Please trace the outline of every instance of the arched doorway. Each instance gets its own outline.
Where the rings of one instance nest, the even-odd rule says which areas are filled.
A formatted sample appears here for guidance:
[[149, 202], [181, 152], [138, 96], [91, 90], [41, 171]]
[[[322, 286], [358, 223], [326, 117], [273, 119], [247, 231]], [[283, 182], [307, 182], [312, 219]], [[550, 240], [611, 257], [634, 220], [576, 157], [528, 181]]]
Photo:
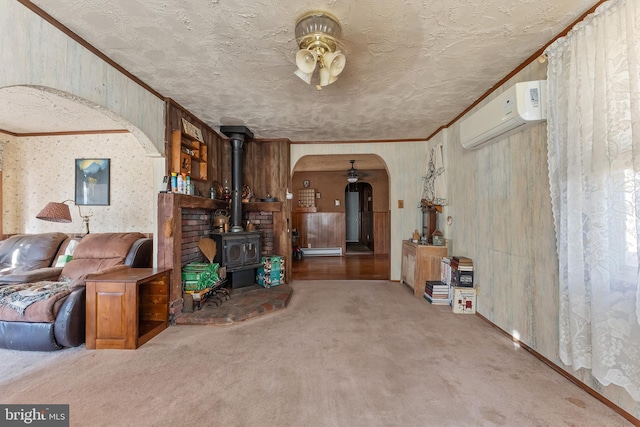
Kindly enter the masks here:
[[[152, 141], [135, 125], [113, 112], [72, 94], [49, 87], [20, 85], [0, 88], [1, 111], [3, 119], [0, 128], [0, 198], [15, 208], [10, 211], [0, 213], [0, 233], [32, 233], [50, 231], [52, 224], [37, 220], [35, 216], [47, 202], [74, 199], [74, 159], [95, 157], [110, 159], [112, 167], [109, 185], [114, 190], [108, 204], [91, 206], [83, 210], [91, 219], [92, 231], [111, 230], [119, 231], [129, 227], [138, 231], [153, 233], [155, 213], [154, 182], [156, 165], [163, 166], [164, 161]], [[72, 222], [64, 225], [56, 224], [56, 231], [79, 233], [82, 229], [82, 218], [72, 214]], [[39, 171], [37, 179], [25, 179], [25, 171]], [[123, 192], [131, 182], [136, 182], [136, 188]], [[124, 219], [123, 212], [135, 212]], [[30, 152], [27, 157], [22, 152]]]
[[[363, 280], [388, 280], [391, 276], [390, 253], [390, 180], [385, 159], [375, 154], [352, 154], [309, 155], [301, 157], [293, 166], [291, 184], [292, 202], [291, 207], [292, 229], [296, 229], [297, 235], [296, 245], [306, 251], [303, 261], [292, 261], [292, 279]], [[363, 250], [358, 253], [347, 249], [347, 199], [350, 192], [356, 193], [358, 219], [356, 227], [357, 237], [350, 239]], [[348, 183], [347, 174], [351, 160], [355, 160], [359, 176], [356, 187]], [[314, 252], [319, 255], [306, 256]]]
[[374, 243], [375, 236], [373, 228], [373, 188], [368, 182], [356, 182], [347, 184], [345, 188], [345, 217], [346, 253], [351, 254], [355, 253], [362, 254], [373, 254], [375, 241]]

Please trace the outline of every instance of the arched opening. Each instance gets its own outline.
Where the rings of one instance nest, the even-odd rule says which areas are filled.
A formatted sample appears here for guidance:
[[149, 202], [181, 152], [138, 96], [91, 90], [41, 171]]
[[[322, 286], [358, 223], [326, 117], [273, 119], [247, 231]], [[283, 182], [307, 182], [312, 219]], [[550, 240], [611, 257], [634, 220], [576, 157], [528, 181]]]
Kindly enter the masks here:
[[[390, 205], [389, 192], [390, 180], [384, 160], [376, 154], [332, 154], [328, 155], [309, 155], [301, 157], [295, 164], [292, 174], [292, 227], [296, 232], [296, 244], [305, 254], [303, 261], [293, 261], [292, 279], [323, 278], [346, 280], [353, 279], [390, 279]], [[355, 183], [349, 183], [347, 173], [354, 159], [361, 179]], [[347, 224], [348, 219], [354, 223], [354, 228]], [[353, 199], [355, 208], [350, 207]]]
[[17, 233], [50, 231], [54, 226], [58, 231], [74, 233], [82, 230], [81, 218], [73, 214], [71, 224], [55, 224], [37, 220], [35, 216], [47, 202], [73, 199], [75, 191], [74, 163], [76, 159], [104, 157], [111, 159], [111, 180], [112, 198], [107, 206], [90, 206], [84, 210], [91, 214], [92, 231], [128, 231], [133, 230], [153, 233], [155, 229], [155, 207], [153, 181], [155, 164], [161, 154], [149, 138], [137, 127], [113, 112], [72, 94], [48, 87], [36, 86], [9, 86], [0, 88], [0, 140], [2, 147], [0, 151], [0, 200], [14, 208], [0, 217], [1, 233]]

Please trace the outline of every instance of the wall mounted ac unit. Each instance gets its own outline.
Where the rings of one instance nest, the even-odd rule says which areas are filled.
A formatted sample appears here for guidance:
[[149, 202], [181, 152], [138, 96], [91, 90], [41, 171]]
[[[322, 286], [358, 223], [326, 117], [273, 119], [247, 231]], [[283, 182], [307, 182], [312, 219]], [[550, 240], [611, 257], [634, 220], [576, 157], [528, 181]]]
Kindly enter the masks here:
[[473, 113], [462, 121], [460, 127], [460, 137], [462, 146], [467, 149], [474, 149], [503, 139], [532, 125], [546, 120], [546, 80], [517, 83], [506, 90], [484, 106]]

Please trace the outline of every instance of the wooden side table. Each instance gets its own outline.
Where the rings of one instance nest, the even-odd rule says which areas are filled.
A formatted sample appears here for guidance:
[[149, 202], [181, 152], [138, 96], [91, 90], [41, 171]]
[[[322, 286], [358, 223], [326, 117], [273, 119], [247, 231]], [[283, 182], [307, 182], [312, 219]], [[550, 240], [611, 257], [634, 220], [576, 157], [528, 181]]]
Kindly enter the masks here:
[[168, 327], [169, 275], [171, 269], [131, 268], [89, 278], [86, 282], [86, 349], [133, 349], [137, 348]]

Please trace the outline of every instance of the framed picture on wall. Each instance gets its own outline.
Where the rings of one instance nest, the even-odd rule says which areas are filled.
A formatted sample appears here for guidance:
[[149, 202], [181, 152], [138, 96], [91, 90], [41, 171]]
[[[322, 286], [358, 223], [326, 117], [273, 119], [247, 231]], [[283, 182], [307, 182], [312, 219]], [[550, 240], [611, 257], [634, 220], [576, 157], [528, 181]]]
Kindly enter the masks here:
[[110, 159], [75, 159], [75, 202], [79, 205], [110, 205]]

